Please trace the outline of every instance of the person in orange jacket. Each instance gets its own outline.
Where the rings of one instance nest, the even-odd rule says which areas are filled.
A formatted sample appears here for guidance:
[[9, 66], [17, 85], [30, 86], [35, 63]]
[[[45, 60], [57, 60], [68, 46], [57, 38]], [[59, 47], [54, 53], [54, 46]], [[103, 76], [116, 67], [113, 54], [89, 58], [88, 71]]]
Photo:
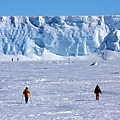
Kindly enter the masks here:
[[30, 96], [30, 91], [27, 86], [24, 91], [23, 92], [23, 93], [25, 97], [25, 102], [27, 105], [28, 99]]
[[94, 91], [94, 92], [96, 95], [96, 100], [99, 100], [100, 98], [100, 94], [102, 94], [100, 87], [97, 85]]

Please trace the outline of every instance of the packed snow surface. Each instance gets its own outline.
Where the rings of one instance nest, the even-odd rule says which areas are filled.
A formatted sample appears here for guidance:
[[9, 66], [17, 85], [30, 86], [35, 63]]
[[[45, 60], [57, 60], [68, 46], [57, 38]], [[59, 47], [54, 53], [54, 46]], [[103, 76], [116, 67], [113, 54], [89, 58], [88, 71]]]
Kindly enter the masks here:
[[[96, 65], [90, 66], [95, 61], [89, 60], [64, 60], [46, 61], [38, 61], [37, 62], [33, 61], [1, 61], [0, 64], [0, 120], [120, 120], [120, 64], [120, 60], [98, 60]], [[31, 90], [31, 96], [27, 104], [25, 104], [23, 96], [23, 91], [26, 86]], [[94, 88], [95, 88], [97, 84], [101, 87], [102, 93], [99, 101], [95, 100]]]

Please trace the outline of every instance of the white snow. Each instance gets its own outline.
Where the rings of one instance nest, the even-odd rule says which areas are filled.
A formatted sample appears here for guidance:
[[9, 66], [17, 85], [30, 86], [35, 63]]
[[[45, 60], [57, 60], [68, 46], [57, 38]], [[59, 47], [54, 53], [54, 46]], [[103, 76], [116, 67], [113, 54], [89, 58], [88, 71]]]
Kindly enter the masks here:
[[[120, 79], [120, 32], [119, 28], [120, 24], [120, 16], [56, 16], [52, 17], [44, 16], [32, 17], [24, 16], [26, 17], [18, 16], [4, 16], [0, 18], [0, 120], [120, 120]], [[23, 96], [23, 91], [26, 86], [31, 90], [31, 96], [29, 100], [28, 104], [25, 104]], [[95, 88], [97, 84], [101, 87], [102, 92], [100, 100], [98, 101], [95, 100], [94, 88]], [[94, 65], [92, 66], [92, 62]]]
[[[28, 61], [24, 61], [25, 58], [19, 57], [20, 61], [11, 61], [4, 59], [5, 60], [0, 62], [0, 120], [119, 120], [120, 116], [120, 74], [120, 60], [104, 60], [93, 57], [95, 58], [91, 60], [90, 59], [82, 60], [77, 59], [61, 60], [54, 60]], [[31, 96], [27, 105], [26, 103], [25, 105], [22, 92], [27, 85], [31, 91]], [[95, 100], [94, 88], [95, 88], [97, 84], [101, 87], [102, 93], [99, 101]], [[94, 62], [97, 62], [97, 65], [93, 66], [89, 65]], [[10, 55], [7, 59], [11, 59]]]

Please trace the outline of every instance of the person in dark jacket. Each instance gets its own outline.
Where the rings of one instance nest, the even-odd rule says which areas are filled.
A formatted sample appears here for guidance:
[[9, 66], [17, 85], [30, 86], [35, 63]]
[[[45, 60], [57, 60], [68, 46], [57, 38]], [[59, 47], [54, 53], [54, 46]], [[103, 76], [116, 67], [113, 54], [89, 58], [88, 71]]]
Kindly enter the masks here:
[[23, 92], [23, 93], [25, 97], [25, 103], [27, 104], [29, 96], [30, 96], [30, 91], [27, 86], [24, 91]]
[[94, 92], [96, 95], [96, 100], [99, 100], [100, 98], [100, 94], [102, 94], [100, 87], [97, 85], [94, 91]]

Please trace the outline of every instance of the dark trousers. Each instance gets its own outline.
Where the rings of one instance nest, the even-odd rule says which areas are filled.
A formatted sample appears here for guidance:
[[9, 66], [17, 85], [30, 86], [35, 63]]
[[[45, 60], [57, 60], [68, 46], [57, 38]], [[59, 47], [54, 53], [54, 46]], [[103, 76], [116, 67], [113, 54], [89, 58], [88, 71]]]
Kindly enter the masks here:
[[28, 97], [25, 97], [25, 103], [29, 102], [28, 101]]

